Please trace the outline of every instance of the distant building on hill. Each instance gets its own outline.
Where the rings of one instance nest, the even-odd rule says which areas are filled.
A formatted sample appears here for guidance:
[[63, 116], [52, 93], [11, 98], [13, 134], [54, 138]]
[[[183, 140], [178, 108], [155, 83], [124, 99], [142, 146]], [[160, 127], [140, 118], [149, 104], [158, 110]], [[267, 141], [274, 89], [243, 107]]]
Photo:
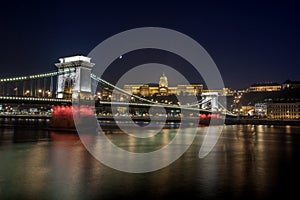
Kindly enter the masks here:
[[292, 81], [288, 80], [281, 84], [271, 82], [267, 83], [261, 83], [252, 85], [243, 93], [235, 95], [232, 107], [234, 112], [239, 113], [246, 113], [252, 110], [249, 106], [253, 106], [253, 115], [264, 116], [274, 119], [299, 119], [299, 110], [298, 106], [300, 105], [300, 81]]
[[294, 81], [289, 80], [285, 81], [282, 85], [282, 89], [295, 89], [300, 88], [300, 81]]
[[156, 95], [164, 96], [173, 95], [186, 95], [184, 96], [200, 95], [203, 91], [203, 84], [180, 84], [176, 86], [172, 87], [169, 86], [167, 77], [163, 73], [159, 80], [159, 84], [133, 84], [129, 85], [129, 84], [124, 85], [124, 90], [130, 93], [137, 95], [144, 96], [144, 97]]
[[250, 86], [247, 91], [250, 92], [258, 92], [273, 91], [277, 91], [281, 90], [282, 86], [280, 84], [272, 82], [269, 82], [265, 83], [257, 83]]

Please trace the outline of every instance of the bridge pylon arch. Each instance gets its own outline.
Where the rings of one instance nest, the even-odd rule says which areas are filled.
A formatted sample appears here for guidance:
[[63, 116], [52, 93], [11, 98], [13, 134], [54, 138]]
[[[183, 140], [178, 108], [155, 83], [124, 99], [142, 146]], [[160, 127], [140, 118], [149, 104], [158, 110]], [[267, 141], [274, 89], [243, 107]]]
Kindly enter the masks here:
[[72, 56], [70, 57], [59, 58], [60, 62], [55, 64], [58, 69], [59, 74], [57, 80], [58, 84], [57, 85], [57, 92], [56, 97], [62, 99], [91, 99], [91, 72], [92, 68], [95, 64], [90, 62], [91, 58], [83, 56]]
[[[202, 93], [203, 102], [206, 102], [201, 105], [202, 107], [200, 108], [205, 109], [210, 106], [210, 110], [213, 112], [218, 110], [218, 93], [216, 92], [205, 92], [207, 93]], [[208, 105], [209, 104], [211, 105]]]

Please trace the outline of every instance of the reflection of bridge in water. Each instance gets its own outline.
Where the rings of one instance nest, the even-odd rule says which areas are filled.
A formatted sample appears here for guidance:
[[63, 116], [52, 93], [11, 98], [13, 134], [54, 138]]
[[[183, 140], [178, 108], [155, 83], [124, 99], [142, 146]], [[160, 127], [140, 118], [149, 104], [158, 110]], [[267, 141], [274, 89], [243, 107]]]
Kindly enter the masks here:
[[[217, 93], [202, 93], [201, 98], [194, 102], [190, 102], [184, 105], [160, 103], [130, 93], [110, 83], [91, 73], [92, 68], [94, 64], [90, 62], [90, 58], [82, 56], [74, 56], [60, 59], [60, 62], [56, 64], [58, 70], [56, 71], [33, 75], [8, 78], [4, 78], [0, 79], [0, 103], [5, 104], [15, 104], [20, 108], [27, 105], [48, 105], [53, 107], [52, 117], [58, 117], [58, 121], [72, 116], [72, 103], [83, 100], [93, 102], [93, 105], [96, 105], [94, 110], [100, 119], [104, 118], [108, 118], [113, 109], [122, 110], [123, 113], [116, 112], [119, 114], [128, 115], [137, 114], [131, 118], [140, 119], [149, 119], [149, 109], [156, 109], [164, 108], [169, 119], [177, 119], [183, 111], [194, 113], [198, 113], [198, 116], [184, 116], [187, 117], [216, 117], [235, 116], [219, 103]], [[10, 111], [4, 107], [1, 108], [7, 115]], [[143, 116], [146, 112], [147, 116]]]

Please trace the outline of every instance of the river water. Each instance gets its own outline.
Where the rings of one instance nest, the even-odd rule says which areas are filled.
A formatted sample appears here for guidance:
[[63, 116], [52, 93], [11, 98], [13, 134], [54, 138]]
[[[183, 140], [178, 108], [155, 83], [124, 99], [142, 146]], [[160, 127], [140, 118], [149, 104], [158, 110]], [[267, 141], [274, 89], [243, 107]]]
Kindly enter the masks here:
[[[224, 127], [223, 131], [216, 145], [210, 153], [203, 159], [198, 159], [198, 152], [204, 136], [203, 130], [208, 127], [200, 127], [193, 144], [180, 158], [170, 165], [157, 171], [139, 174], [134, 174], [117, 171], [102, 164], [91, 155], [84, 147], [76, 133], [68, 132], [49, 131], [39, 128], [2, 126], [0, 132], [0, 199], [83, 199], [193, 199], [272, 199], [279, 197], [290, 199], [295, 195], [296, 200], [299, 193], [298, 185], [300, 180], [300, 127], [294, 126], [230, 125]], [[118, 129], [111, 127], [106, 129], [108, 137], [115, 143], [120, 143], [126, 149], [132, 148], [132, 144], [126, 135]], [[160, 139], [168, 141], [177, 129], [170, 127], [160, 132]], [[141, 143], [137, 145], [139, 151], [152, 149], [151, 144]]]

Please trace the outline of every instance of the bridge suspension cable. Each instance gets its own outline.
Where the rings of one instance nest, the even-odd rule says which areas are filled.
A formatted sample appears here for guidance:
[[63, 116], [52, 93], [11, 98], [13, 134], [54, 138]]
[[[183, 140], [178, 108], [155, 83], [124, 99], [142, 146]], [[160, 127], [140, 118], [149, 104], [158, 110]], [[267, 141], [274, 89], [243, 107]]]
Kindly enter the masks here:
[[[95, 74], [91, 74], [91, 78], [99, 82], [101, 82], [111, 87], [112, 87], [117, 90], [125, 94], [133, 97], [142, 101], [147, 102], [153, 104], [159, 104], [155, 102], [149, 100], [136, 95], [130, 93], [112, 84], [107, 81], [104, 80], [99, 77], [98, 78]], [[163, 105], [162, 103], [161, 105]]]
[[30, 75], [24, 76], [15, 77], [7, 78], [2, 78], [1, 77], [0, 82], [10, 82], [21, 81], [34, 79], [38, 79], [43, 78], [56, 76], [62, 74], [70, 73], [75, 71], [75, 69], [70, 69], [67, 71], [54, 71], [41, 74]]
[[[53, 78], [58, 75], [71, 73], [77, 70], [69, 67], [68, 70], [60, 71], [53, 71], [41, 74], [22, 76], [17, 77], [5, 78], [0, 79], [0, 83], [5, 84], [3, 83], [9, 84], [16, 83], [9, 87], [14, 88], [15, 94], [14, 96], [17, 96], [18, 86], [17, 82], [30, 81], [29, 84], [25, 82], [22, 84], [23, 90], [22, 95], [26, 94], [25, 87], [30, 87], [30, 96], [37, 96], [41, 92], [37, 89], [41, 89], [44, 93], [46, 89], [45, 86], [47, 81], [43, 78], [50, 78], [50, 82], [49, 91], [51, 96], [55, 90], [54, 87], [54, 82]], [[91, 74], [91, 78], [97, 82], [100, 82], [124, 94], [134, 98], [142, 102], [147, 103], [158, 106], [169, 107], [181, 109], [181, 108], [185, 109], [204, 110], [200, 108], [192, 108], [192, 107], [201, 105], [209, 102], [212, 100], [206, 100], [202, 99], [191, 104], [184, 105], [172, 104], [159, 103], [154, 101], [151, 101], [147, 99], [131, 93], [124, 90], [99, 77], [94, 74]], [[4, 88], [3, 91], [3, 98], [8, 95], [4, 95]], [[219, 104], [223, 109], [224, 107], [220, 103]], [[44, 98], [44, 95], [40, 96]], [[231, 114], [230, 112], [226, 110], [227, 112]], [[145, 104], [140, 104], [143, 105]]]
[[203, 99], [200, 100], [196, 102], [198, 103], [195, 103], [187, 105], [181, 106], [184, 107], [190, 107], [199, 106], [210, 102], [212, 100], [210, 99], [205, 100], [207, 101], [203, 101]]
[[225, 110], [225, 113], [232, 116], [236, 116], [238, 115], [234, 114], [231, 112], [226, 108], [219, 102], [218, 101], [218, 105]]
[[[131, 96], [144, 102], [150, 103], [153, 104], [161, 105], [162, 106], [168, 107], [171, 105], [167, 104], [154, 102], [149, 100], [136, 95], [130, 93], [126, 91], [125, 90], [118, 87], [99, 77], [94, 74], [91, 74], [91, 78], [96, 81], [101, 82], [123, 93], [127, 95]], [[202, 99], [195, 103], [188, 105], [182, 105], [180, 106], [176, 104], [176, 106], [179, 108], [187, 108], [200, 105], [207, 103], [212, 100], [209, 100], [202, 102], [204, 100]], [[175, 104], [173, 104], [173, 108], [174, 106]]]

